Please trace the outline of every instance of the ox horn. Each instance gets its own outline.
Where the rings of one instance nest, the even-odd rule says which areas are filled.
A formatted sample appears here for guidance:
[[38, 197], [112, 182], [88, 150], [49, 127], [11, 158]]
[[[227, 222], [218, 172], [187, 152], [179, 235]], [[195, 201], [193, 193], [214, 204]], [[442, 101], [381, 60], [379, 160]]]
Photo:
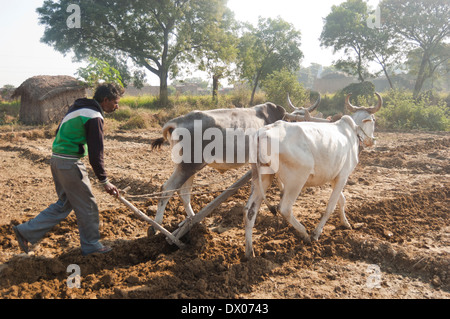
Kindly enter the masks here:
[[345, 104], [347, 108], [350, 112], [355, 112], [359, 110], [365, 110], [371, 114], [373, 114], [380, 110], [381, 106], [382, 108], [383, 101], [381, 96], [379, 93], [375, 92], [378, 98], [378, 104], [375, 106], [368, 108], [359, 106], [355, 106], [350, 103], [350, 98], [352, 94], [353, 93], [348, 94], [345, 100]]
[[378, 99], [378, 103], [377, 105], [367, 109], [368, 112], [372, 114], [376, 113], [377, 112], [381, 109], [383, 102], [383, 100], [380, 94], [376, 92], [375, 93]]
[[320, 93], [319, 93], [317, 101], [311, 106], [307, 109], [309, 113], [310, 112], [313, 112], [319, 105], [321, 101], [321, 97]]
[[317, 100], [313, 105], [308, 108], [298, 108], [293, 105], [290, 99], [289, 92], [287, 97], [288, 101], [288, 104], [291, 112], [293, 112], [299, 110], [304, 110], [309, 112], [313, 112], [319, 105], [321, 101], [321, 96], [319, 92], [319, 96]]
[[289, 92], [287, 95], [288, 105], [290, 109], [290, 112], [293, 112], [297, 110], [297, 109], [292, 103], [290, 99]]

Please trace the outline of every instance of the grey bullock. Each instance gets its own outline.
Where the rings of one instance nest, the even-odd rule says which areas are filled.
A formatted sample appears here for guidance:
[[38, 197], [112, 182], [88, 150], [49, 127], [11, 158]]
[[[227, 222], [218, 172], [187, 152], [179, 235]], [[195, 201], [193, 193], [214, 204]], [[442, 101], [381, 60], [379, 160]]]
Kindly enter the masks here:
[[[370, 108], [352, 106], [349, 101], [350, 95], [346, 97], [346, 106], [353, 113], [351, 117], [346, 115], [334, 123], [313, 123], [309, 122], [291, 123], [280, 121], [262, 128], [257, 133], [256, 153], [257, 159], [256, 163], [252, 164], [252, 188], [250, 197], [244, 210], [246, 258], [251, 258], [254, 254], [252, 246], [252, 230], [263, 199], [275, 215], [278, 209], [281, 214], [298, 232], [304, 241], [317, 240], [321, 233], [324, 226], [337, 204], [339, 204], [340, 222], [345, 228], [351, 228], [344, 211], [345, 199], [343, 190], [349, 176], [357, 165], [360, 148], [365, 146], [369, 147], [375, 144], [375, 139], [373, 135], [375, 127], [375, 119], [374, 115], [382, 106], [382, 98], [377, 92], [378, 105]], [[310, 238], [305, 228], [292, 214], [292, 207], [301, 191], [305, 187], [320, 186], [330, 182], [333, 189], [324, 214]], [[280, 203], [277, 207], [271, 206], [266, 200], [265, 193], [275, 176], [284, 187]], [[262, 151], [263, 147], [271, 148], [270, 157]]]
[[298, 120], [304, 120], [307, 113], [307, 120], [323, 121], [320, 119], [310, 118], [309, 113], [314, 111], [320, 104], [320, 94], [318, 100], [308, 108], [296, 108], [289, 102], [291, 113], [287, 113], [283, 107], [269, 102], [249, 108], [221, 109], [202, 111], [194, 111], [171, 120], [165, 124], [162, 130], [163, 137], [152, 141], [152, 149], [160, 147], [164, 141], [169, 141], [172, 151], [172, 158], [176, 164], [173, 174], [161, 187], [161, 198], [158, 203], [155, 221], [161, 225], [165, 208], [170, 199], [177, 190], [183, 203], [186, 212], [189, 217], [195, 216], [190, 203], [190, 194], [195, 174], [208, 165], [222, 173], [230, 169], [234, 169], [250, 162], [249, 145], [251, 141], [251, 136], [255, 136], [257, 129], [282, 119]]

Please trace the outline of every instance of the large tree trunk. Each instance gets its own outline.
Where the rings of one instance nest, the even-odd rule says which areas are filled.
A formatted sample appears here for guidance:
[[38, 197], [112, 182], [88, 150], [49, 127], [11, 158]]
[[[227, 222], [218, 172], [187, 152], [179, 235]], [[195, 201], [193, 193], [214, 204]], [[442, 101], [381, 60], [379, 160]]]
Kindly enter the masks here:
[[169, 40], [169, 32], [166, 28], [164, 31], [164, 46], [161, 60], [160, 75], [160, 92], [159, 103], [161, 107], [167, 107], [169, 106], [168, 95], [168, 67], [169, 63], [168, 62]]
[[212, 98], [214, 103], [217, 104], [218, 100], [218, 98], [219, 82], [220, 76], [218, 75], [213, 75], [213, 83]]
[[428, 58], [428, 55], [425, 51], [424, 53], [419, 70], [416, 81], [413, 93], [413, 98], [416, 99], [421, 91], [426, 77], [425, 70]]
[[363, 71], [362, 62], [362, 58], [360, 52], [358, 52], [358, 68], [357, 66], [358, 72], [358, 76], [359, 80], [361, 83], [364, 82]]
[[258, 86], [259, 80], [262, 70], [259, 70], [256, 77], [254, 84], [254, 86], [252, 92], [250, 101], [250, 105], [248, 106], [253, 106], [255, 93], [256, 93], [256, 90]]
[[387, 79], [391, 89], [394, 89], [394, 87], [391, 79], [385, 67], [383, 66], [382, 65], [383, 71]]
[[160, 79], [160, 90], [159, 103], [161, 107], [168, 107], [169, 103], [168, 96], [168, 89], [167, 80], [168, 76], [166, 71], [166, 75], [162, 75]]

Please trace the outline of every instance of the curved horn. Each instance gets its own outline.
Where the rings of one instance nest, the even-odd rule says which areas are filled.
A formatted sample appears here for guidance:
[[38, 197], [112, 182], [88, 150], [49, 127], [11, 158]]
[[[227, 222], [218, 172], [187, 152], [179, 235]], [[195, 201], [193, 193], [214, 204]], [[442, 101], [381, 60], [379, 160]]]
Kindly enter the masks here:
[[307, 108], [308, 112], [313, 112], [319, 105], [321, 101], [321, 97], [320, 92], [317, 100], [312, 106], [311, 105], [308, 109]]
[[289, 96], [289, 92], [287, 95], [288, 105], [290, 109], [290, 112], [293, 112], [297, 110], [297, 109], [292, 103]]
[[381, 96], [379, 93], [375, 92], [378, 98], [378, 102], [377, 106], [372, 107], [368, 108], [359, 106], [354, 106], [350, 103], [349, 99], [352, 94], [348, 94], [345, 100], [345, 104], [347, 108], [350, 112], [355, 112], [359, 110], [364, 110], [370, 113], [371, 114], [373, 114], [380, 110], [381, 106], [382, 108], [383, 101]]
[[375, 94], [376, 94], [378, 98], [378, 102], [377, 106], [371, 107], [372, 108], [367, 108], [367, 111], [372, 114], [376, 113], [377, 112], [381, 109], [383, 102], [381, 95], [379, 93], [375, 92]]
[[351, 93], [349, 94], [348, 94], [345, 100], [345, 105], [350, 112], [356, 112], [357, 110], [350, 102], [349, 100], [351, 95], [353, 94]]
[[351, 93], [349, 94], [348, 94], [345, 100], [345, 105], [350, 112], [355, 112], [359, 110], [363, 110], [365, 109], [364, 107], [356, 106], [352, 105], [350, 102], [350, 96], [353, 94]]

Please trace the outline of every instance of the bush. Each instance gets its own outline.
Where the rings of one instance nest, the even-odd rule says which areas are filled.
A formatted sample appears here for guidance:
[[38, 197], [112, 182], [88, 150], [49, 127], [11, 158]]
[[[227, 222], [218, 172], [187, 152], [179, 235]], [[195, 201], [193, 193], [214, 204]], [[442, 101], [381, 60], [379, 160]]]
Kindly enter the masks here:
[[267, 99], [275, 104], [284, 106], [287, 105], [287, 95], [289, 94], [291, 100], [293, 104], [297, 107], [303, 107], [309, 105], [309, 96], [308, 91], [304, 89], [303, 85], [299, 83], [295, 75], [285, 69], [279, 71], [275, 71], [271, 74], [261, 83], [264, 90], [266, 94]]
[[147, 129], [151, 127], [154, 127], [158, 125], [157, 120], [154, 114], [153, 115], [150, 111], [144, 110], [135, 110], [130, 118], [118, 127], [121, 129], [127, 130], [138, 129]]
[[112, 113], [107, 114], [106, 117], [109, 118], [119, 121], [125, 121], [129, 119], [133, 114], [134, 111], [128, 106], [120, 106], [119, 109]]
[[432, 102], [425, 96], [417, 100], [414, 100], [411, 93], [395, 90], [391, 90], [385, 95], [383, 108], [377, 114], [378, 124], [381, 128], [392, 129], [414, 129], [436, 131], [450, 131], [450, 121], [447, 107], [445, 101], [442, 99], [437, 100], [437, 104]]
[[338, 91], [333, 94], [322, 96], [322, 100], [320, 105], [318, 111], [324, 114], [325, 117], [330, 116], [337, 114], [349, 114], [345, 107], [345, 99], [348, 94], [353, 93], [350, 101], [353, 105], [362, 106], [369, 106], [373, 105], [377, 102], [377, 98], [374, 94], [375, 90], [373, 83], [367, 81], [360, 83], [353, 83]]
[[20, 105], [20, 101], [16, 100], [17, 101], [7, 102], [0, 102], [0, 125], [9, 124], [13, 124], [17, 122], [19, 117]]

